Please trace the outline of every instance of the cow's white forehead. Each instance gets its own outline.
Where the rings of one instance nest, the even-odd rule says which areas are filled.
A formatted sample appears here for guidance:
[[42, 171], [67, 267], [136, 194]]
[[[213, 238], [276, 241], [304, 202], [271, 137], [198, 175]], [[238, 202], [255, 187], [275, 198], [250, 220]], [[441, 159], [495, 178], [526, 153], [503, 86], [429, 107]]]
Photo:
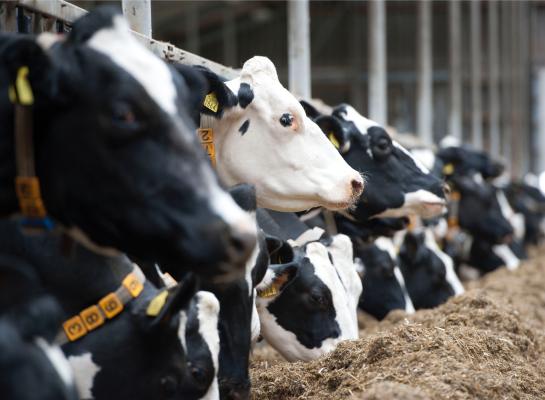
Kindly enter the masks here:
[[166, 112], [174, 115], [177, 111], [176, 99], [177, 94], [170, 70], [167, 65], [137, 41], [130, 31], [126, 22], [122, 16], [114, 16], [113, 26], [99, 30], [88, 40], [88, 45], [95, 50], [104, 54], [112, 59], [115, 63], [126, 71], [141, 84], [152, 99]]
[[364, 117], [359, 113], [350, 105], [346, 105], [344, 106], [346, 113], [341, 113], [341, 115], [344, 120], [353, 122], [358, 130], [359, 130], [361, 134], [367, 134], [368, 129], [375, 126], [380, 126], [379, 124], [371, 120]]

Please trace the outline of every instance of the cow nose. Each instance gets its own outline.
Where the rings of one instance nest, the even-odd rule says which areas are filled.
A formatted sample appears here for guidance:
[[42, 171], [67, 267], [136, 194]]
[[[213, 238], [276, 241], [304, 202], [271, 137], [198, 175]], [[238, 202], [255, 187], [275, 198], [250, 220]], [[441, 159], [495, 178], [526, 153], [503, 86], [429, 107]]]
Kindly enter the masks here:
[[360, 196], [362, 194], [364, 186], [363, 181], [364, 180], [360, 177], [359, 179], [355, 179], [351, 181], [352, 192], [352, 196], [356, 198]]
[[443, 192], [446, 198], [448, 199], [450, 195], [451, 191], [451, 190], [450, 186], [446, 183], [444, 183], [442, 187]]
[[229, 260], [232, 263], [240, 265], [246, 262], [255, 248], [257, 240], [256, 231], [248, 229], [238, 229], [236, 228], [231, 230], [226, 244], [228, 248]]

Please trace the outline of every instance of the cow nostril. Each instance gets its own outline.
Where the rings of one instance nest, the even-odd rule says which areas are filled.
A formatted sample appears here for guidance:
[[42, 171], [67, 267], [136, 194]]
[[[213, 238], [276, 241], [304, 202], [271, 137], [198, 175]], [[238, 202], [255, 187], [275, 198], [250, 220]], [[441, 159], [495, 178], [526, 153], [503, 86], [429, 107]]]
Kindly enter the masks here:
[[363, 189], [363, 182], [360, 180], [352, 180], [351, 183], [352, 188], [354, 197], [355, 196], [359, 196], [362, 193]]
[[232, 232], [230, 236], [229, 243], [232, 253], [231, 253], [235, 261], [241, 260], [245, 262], [250, 255], [254, 248], [256, 244], [256, 234], [249, 232], [239, 232]]
[[448, 198], [450, 196], [451, 190], [450, 186], [449, 185], [445, 183], [444, 185], [443, 183], [442, 189], [445, 196], [446, 197]]

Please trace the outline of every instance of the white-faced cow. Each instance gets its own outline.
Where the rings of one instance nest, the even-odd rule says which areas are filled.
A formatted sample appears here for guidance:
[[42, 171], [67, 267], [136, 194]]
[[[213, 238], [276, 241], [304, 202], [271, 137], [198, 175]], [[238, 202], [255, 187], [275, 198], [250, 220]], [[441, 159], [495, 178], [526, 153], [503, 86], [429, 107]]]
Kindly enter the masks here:
[[[207, 278], [229, 279], [242, 273], [245, 262], [255, 245], [255, 224], [220, 187], [198, 143], [194, 126], [186, 109], [191, 102], [189, 90], [181, 75], [139, 44], [129, 31], [122, 17], [108, 8], [99, 8], [74, 23], [72, 31], [64, 37], [8, 35], [0, 37], [1, 66], [0, 71], [0, 124], [2, 131], [0, 142], [0, 216], [8, 216], [20, 212], [13, 181], [16, 175], [14, 151], [14, 107], [8, 95], [8, 87], [19, 80], [31, 89], [35, 162], [45, 208], [49, 214], [79, 240], [96, 249], [114, 248], [145, 260], [160, 261], [162, 265], [194, 270]], [[12, 92], [11, 100], [19, 101], [23, 93]]]
[[299, 211], [319, 206], [334, 209], [345, 209], [354, 203], [363, 190], [363, 178], [345, 162], [314, 122], [308, 118], [296, 98], [283, 87], [278, 78], [275, 66], [268, 58], [256, 56], [245, 62], [239, 78], [224, 82], [218, 76], [207, 70], [201, 69], [210, 83], [210, 94], [203, 101], [200, 118], [200, 127], [213, 130], [213, 135], [217, 172], [222, 182], [229, 186], [241, 183], [249, 183], [256, 187], [258, 206], [281, 211]]
[[335, 145], [348, 164], [365, 175], [366, 181], [366, 188], [355, 209], [350, 211], [350, 217], [363, 224], [375, 217], [398, 217], [415, 214], [425, 217], [430, 217], [443, 213], [446, 205], [445, 198], [446, 186], [404, 148], [389, 136], [385, 129], [375, 122], [364, 117], [349, 105], [343, 104], [334, 109], [332, 115], [322, 115], [308, 103], [302, 102], [308, 115], [318, 124], [325, 134]]
[[361, 286], [352, 257], [352, 246], [349, 238], [344, 235], [337, 235], [300, 245], [294, 242], [290, 245], [287, 241], [274, 255], [263, 281], [257, 287], [258, 294], [257, 305], [263, 337], [281, 354], [290, 361], [302, 360], [309, 361], [333, 350], [342, 340], [357, 339], [358, 331], [356, 312], [358, 299], [361, 293]]

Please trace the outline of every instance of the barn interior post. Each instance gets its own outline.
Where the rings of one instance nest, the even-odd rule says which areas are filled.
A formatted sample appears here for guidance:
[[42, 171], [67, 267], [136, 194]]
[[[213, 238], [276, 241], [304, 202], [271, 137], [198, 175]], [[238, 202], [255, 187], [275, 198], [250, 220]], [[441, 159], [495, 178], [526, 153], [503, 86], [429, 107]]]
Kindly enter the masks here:
[[200, 49], [200, 40], [199, 17], [199, 9], [198, 2], [187, 2], [185, 6], [186, 6], [188, 10], [186, 15], [185, 26], [186, 48], [189, 51], [195, 54], [198, 54]]
[[[542, 150], [545, 149], [545, 112], [538, 112], [536, 114], [537, 119], [536, 139], [535, 141], [537, 149], [541, 149], [536, 152], [537, 159], [535, 163], [536, 167], [536, 172], [540, 172], [545, 171], [545, 152]], [[545, 110], [545, 67], [543, 66], [537, 70], [536, 101], [537, 99], [536, 110]]]
[[511, 143], [512, 121], [511, 108], [512, 104], [511, 69], [512, 56], [511, 47], [511, 20], [512, 4], [509, 2], [501, 2], [501, 23], [500, 30], [501, 52], [500, 74], [501, 76], [501, 109], [502, 127], [501, 154], [506, 162], [510, 165], [511, 159]]
[[449, 3], [449, 90], [450, 101], [449, 106], [449, 134], [461, 140], [462, 140], [462, 89], [461, 40], [461, 3], [457, 0], [450, 0]]
[[386, 74], [387, 70], [386, 57], [386, 5], [384, 0], [372, 0], [368, 2], [369, 8], [369, 97], [368, 101], [369, 107], [369, 117], [373, 120], [382, 125], [386, 125], [387, 121], [387, 78]]
[[496, 155], [500, 154], [500, 109], [499, 76], [499, 67], [500, 63], [499, 56], [499, 46], [498, 13], [498, 0], [490, 0], [488, 3], [488, 84], [489, 88], [488, 92], [489, 114], [489, 145], [488, 149], [492, 154]]
[[222, 27], [223, 35], [223, 60], [225, 65], [233, 67], [236, 67], [238, 63], [237, 60], [237, 44], [235, 18], [235, 9], [234, 11], [235, 4], [228, 3], [224, 14], [224, 18]]
[[290, 0], [288, 3], [288, 67], [289, 89], [296, 97], [311, 99], [311, 80], [310, 57], [310, 28], [309, 5], [308, 0]]
[[471, 61], [471, 139], [472, 145], [479, 149], [483, 149], [482, 114], [482, 101], [481, 72], [482, 65], [481, 56], [481, 4], [480, 0], [472, 0], [470, 3], [470, 33]]
[[129, 23], [131, 29], [144, 35], [152, 38], [151, 2], [151, 0], [122, 0], [122, 10]]
[[420, 0], [418, 3], [417, 27], [418, 31], [417, 35], [418, 39], [417, 48], [418, 55], [417, 90], [417, 133], [425, 144], [429, 145], [433, 145], [433, 103], [432, 99], [433, 93], [433, 87], [432, 76], [433, 72], [432, 53], [432, 2], [429, 0]]

